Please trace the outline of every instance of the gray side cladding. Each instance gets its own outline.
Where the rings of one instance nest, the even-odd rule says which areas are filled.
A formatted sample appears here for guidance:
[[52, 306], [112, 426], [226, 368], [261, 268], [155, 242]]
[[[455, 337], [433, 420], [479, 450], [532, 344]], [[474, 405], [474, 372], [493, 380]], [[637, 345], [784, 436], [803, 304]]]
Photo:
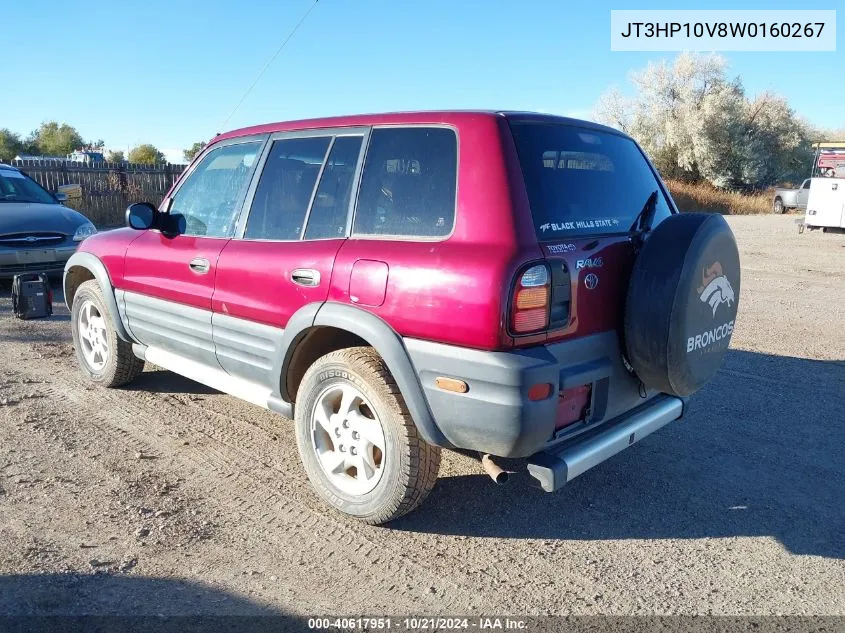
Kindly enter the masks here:
[[271, 388], [274, 392], [278, 391], [278, 373], [273, 370], [283, 354], [282, 344], [284, 332], [281, 328], [271, 326], [219, 313], [213, 313], [212, 318], [213, 341], [218, 362], [229, 373]]
[[212, 315], [211, 311], [132, 292], [122, 292], [122, 302], [128, 323], [128, 328], [135, 340], [147, 346], [154, 346], [174, 353], [194, 361], [219, 369], [212, 336]]

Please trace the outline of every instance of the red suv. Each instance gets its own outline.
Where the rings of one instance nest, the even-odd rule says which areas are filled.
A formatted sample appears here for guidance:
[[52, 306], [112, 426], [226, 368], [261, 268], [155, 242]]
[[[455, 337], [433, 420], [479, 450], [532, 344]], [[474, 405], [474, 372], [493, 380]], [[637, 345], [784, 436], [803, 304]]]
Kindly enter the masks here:
[[136, 378], [147, 361], [294, 419], [301, 461], [318, 494], [333, 507], [370, 523], [384, 523], [415, 509], [435, 484], [442, 447], [475, 451], [493, 475], [496, 457], [527, 458], [527, 469], [546, 491], [553, 490], [683, 414], [684, 399], [713, 377], [729, 344], [737, 309], [740, 280], [739, 258], [732, 233], [720, 215], [679, 214], [653, 166], [632, 138], [594, 123], [537, 114], [503, 112], [427, 112], [345, 117], [263, 125], [219, 135], [199, 154], [157, 208], [143, 203], [128, 207], [126, 228], [88, 237], [65, 267], [64, 288], [80, 367], [93, 382], [112, 388]]

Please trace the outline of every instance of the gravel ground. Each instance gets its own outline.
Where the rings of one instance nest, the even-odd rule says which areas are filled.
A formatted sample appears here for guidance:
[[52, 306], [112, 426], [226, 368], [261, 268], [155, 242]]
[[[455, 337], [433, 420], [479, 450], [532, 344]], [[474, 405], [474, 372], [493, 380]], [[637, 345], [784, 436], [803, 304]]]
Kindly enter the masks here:
[[519, 482], [496, 488], [468, 456], [446, 452], [437, 487], [422, 509], [387, 528], [367, 527], [342, 518], [316, 502], [299, 464], [291, 422], [151, 366], [129, 389], [111, 391], [88, 387], [75, 367], [67, 312], [60, 304], [50, 320], [21, 322], [11, 318], [8, 284], [0, 293], [0, 614], [217, 614], [221, 613], [352, 614], [845, 614], [845, 235], [797, 234], [793, 217], [731, 217], [744, 265], [740, 313], [731, 351], [716, 379], [693, 399], [688, 416], [584, 475], [552, 496]]

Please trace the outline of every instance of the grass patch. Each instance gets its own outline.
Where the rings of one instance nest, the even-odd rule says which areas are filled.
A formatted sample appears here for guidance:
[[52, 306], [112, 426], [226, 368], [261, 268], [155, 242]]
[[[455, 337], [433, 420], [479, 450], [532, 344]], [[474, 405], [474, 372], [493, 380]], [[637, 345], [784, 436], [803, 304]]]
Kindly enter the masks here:
[[675, 180], [667, 180], [666, 183], [680, 211], [695, 212], [713, 212], [729, 215], [767, 214], [772, 212], [773, 190], [768, 190], [759, 193], [747, 194], [719, 190], [707, 183], [691, 183]]

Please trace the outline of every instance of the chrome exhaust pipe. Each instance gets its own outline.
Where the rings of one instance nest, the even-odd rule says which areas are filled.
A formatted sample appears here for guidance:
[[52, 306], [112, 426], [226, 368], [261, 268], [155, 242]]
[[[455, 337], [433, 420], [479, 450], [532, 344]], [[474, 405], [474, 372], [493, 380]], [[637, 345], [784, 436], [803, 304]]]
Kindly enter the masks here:
[[509, 479], [509, 473], [503, 469], [493, 461], [493, 458], [488, 454], [481, 454], [481, 465], [485, 472], [496, 484], [501, 485], [507, 483]]

